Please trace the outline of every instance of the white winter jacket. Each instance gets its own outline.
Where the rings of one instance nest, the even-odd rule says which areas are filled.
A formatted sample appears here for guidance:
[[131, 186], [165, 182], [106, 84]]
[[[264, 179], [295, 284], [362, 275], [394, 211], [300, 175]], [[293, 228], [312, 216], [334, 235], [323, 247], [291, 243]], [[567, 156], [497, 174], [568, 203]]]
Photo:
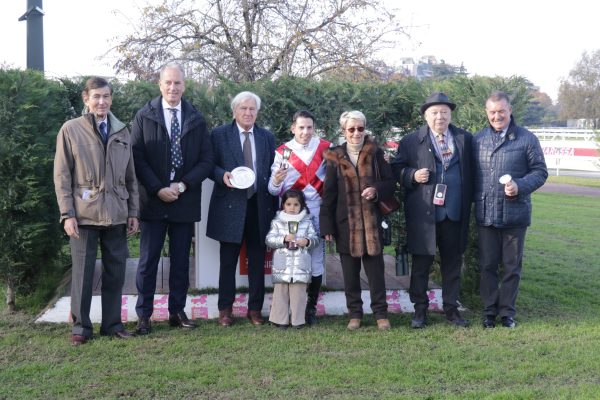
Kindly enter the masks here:
[[[311, 279], [311, 260], [309, 250], [317, 246], [320, 241], [310, 215], [305, 210], [295, 215], [288, 214], [283, 211], [278, 211], [272, 222], [270, 230], [266, 238], [266, 245], [271, 248], [275, 249], [273, 256], [272, 267], [272, 281], [274, 284], [281, 283], [309, 283]], [[308, 246], [294, 250], [287, 249], [284, 239], [289, 232], [289, 221], [295, 221], [299, 222], [296, 238], [300, 239], [305, 238], [309, 240]]]

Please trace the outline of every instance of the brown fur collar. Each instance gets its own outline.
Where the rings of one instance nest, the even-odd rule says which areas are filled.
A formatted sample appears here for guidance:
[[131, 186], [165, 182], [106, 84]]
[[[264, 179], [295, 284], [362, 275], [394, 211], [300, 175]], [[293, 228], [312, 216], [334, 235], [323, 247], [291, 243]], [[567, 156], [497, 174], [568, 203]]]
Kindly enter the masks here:
[[360, 257], [366, 254], [374, 256], [380, 254], [382, 250], [379, 232], [379, 215], [376, 203], [364, 199], [361, 194], [364, 189], [371, 186], [376, 179], [373, 164], [373, 160], [377, 153], [378, 146], [368, 135], [358, 158], [356, 168], [351, 162], [346, 151], [346, 145], [339, 146], [327, 152], [326, 158], [338, 166], [338, 173], [343, 180], [346, 190], [346, 201], [348, 212], [350, 254], [354, 257]]

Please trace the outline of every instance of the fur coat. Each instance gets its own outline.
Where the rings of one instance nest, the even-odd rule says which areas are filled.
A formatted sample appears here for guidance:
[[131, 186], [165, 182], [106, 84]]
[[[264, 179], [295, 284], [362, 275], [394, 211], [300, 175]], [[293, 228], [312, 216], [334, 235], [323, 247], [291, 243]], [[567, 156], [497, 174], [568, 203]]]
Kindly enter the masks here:
[[[394, 189], [394, 180], [390, 168], [376, 142], [366, 135], [364, 144], [359, 154], [356, 166], [352, 164], [347, 152], [346, 144], [333, 148], [326, 153], [327, 169], [324, 187], [323, 203], [320, 212], [320, 228], [322, 236], [332, 234], [335, 238], [338, 252], [349, 254], [354, 257], [371, 256], [378, 255], [383, 251], [382, 239], [381, 216], [376, 201], [366, 200], [361, 195], [362, 191], [368, 187], [374, 187], [377, 191], [377, 198], [387, 198], [393, 195]], [[380, 180], [378, 179], [375, 170], [375, 158], [379, 169]]]

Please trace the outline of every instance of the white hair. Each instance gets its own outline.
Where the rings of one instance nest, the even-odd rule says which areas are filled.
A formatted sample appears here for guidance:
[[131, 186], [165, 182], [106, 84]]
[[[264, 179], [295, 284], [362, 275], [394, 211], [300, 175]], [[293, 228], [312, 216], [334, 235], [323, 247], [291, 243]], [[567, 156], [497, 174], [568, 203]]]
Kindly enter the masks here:
[[231, 103], [231, 110], [234, 111], [237, 106], [242, 102], [248, 99], [252, 99], [255, 101], [256, 105], [257, 111], [259, 111], [261, 106], [261, 100], [259, 96], [252, 92], [246, 91], [238, 93], [232, 100]]
[[169, 62], [160, 69], [160, 73], [159, 78], [161, 81], [163, 78], [164, 72], [168, 69], [176, 69], [180, 71], [182, 75], [182, 78], [185, 79], [185, 72], [181, 64], [180, 64], [176, 62]]
[[351, 110], [353, 111], [347, 111], [341, 114], [339, 121], [341, 129], [344, 130], [346, 125], [349, 120], [357, 120], [362, 121], [363, 124], [366, 128], [366, 119], [365, 115], [361, 112], [356, 110]]

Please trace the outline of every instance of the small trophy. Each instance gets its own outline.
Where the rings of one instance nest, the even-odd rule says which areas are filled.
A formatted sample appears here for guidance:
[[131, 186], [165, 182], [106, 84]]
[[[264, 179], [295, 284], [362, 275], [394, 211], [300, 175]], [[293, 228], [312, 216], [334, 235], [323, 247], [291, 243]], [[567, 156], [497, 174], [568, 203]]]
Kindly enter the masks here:
[[290, 148], [284, 147], [282, 157], [281, 169], [287, 169], [289, 165], [288, 161], [291, 155], [292, 151]]
[[296, 250], [298, 247], [296, 243], [295, 236], [296, 232], [297, 234], [299, 222], [297, 221], [288, 221], [288, 225], [289, 231], [290, 234], [294, 235], [294, 239], [288, 242], [288, 246], [287, 244], [288, 249], [292, 250]]
[[[512, 181], [512, 178], [510, 174], [505, 174], [499, 178], [499, 183], [505, 185]], [[510, 196], [505, 194], [505, 198], [508, 200], [512, 200], [511, 201], [517, 198], [517, 196]]]

